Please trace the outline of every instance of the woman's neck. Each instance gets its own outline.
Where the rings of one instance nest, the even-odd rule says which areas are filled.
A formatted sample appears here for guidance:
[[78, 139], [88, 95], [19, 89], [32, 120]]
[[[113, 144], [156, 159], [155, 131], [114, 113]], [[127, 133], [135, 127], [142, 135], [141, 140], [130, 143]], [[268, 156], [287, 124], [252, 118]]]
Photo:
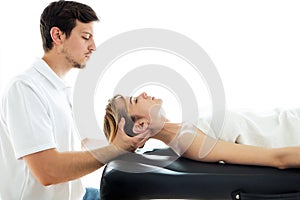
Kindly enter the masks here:
[[168, 144], [175, 138], [179, 131], [181, 127], [181, 124], [179, 123], [174, 123], [166, 122], [163, 127], [158, 133], [153, 136], [153, 138], [163, 141], [166, 144]]

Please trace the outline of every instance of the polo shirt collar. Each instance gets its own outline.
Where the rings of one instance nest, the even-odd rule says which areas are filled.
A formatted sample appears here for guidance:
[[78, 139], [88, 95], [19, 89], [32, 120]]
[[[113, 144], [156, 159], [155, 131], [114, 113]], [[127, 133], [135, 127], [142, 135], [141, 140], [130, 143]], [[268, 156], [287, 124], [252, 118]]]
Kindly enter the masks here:
[[57, 75], [43, 59], [39, 58], [34, 64], [34, 68], [41, 74], [57, 89], [63, 89], [70, 88], [70, 86], [67, 86], [65, 82]]

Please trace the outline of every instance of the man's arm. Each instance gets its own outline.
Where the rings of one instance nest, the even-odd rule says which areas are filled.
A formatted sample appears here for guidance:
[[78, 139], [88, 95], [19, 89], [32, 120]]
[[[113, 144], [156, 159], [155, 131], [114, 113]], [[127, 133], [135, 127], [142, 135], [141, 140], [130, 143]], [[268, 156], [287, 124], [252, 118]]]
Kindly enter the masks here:
[[72, 180], [77, 179], [92, 172], [96, 170], [115, 158], [127, 152], [133, 151], [144, 144], [149, 138], [149, 133], [145, 133], [134, 137], [127, 136], [123, 129], [125, 122], [123, 118], [119, 125], [118, 131], [115, 139], [113, 143], [105, 147], [104, 147], [89, 151], [73, 152], [59, 152], [55, 149], [51, 149], [39, 152], [25, 156], [23, 158], [32, 173], [41, 184], [45, 185], [45, 186], [64, 182]]
[[[106, 163], [100, 163], [91, 153], [87, 151], [79, 152], [58, 152], [55, 148], [47, 150], [25, 156], [23, 158], [32, 173], [40, 183], [46, 186], [76, 179], [88, 174], [96, 170], [104, 165]], [[108, 146], [98, 150], [100, 152], [109, 154], [111, 146]]]

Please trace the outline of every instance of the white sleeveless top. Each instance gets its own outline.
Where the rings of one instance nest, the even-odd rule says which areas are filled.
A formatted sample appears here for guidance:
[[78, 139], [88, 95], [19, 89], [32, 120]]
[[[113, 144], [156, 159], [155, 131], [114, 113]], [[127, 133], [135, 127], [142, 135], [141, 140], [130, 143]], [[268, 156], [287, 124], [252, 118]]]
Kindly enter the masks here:
[[201, 118], [198, 123], [198, 127], [204, 132], [214, 138], [218, 138], [225, 141], [233, 142], [243, 144], [258, 146], [270, 147], [271, 148], [289, 146], [300, 146], [300, 109], [298, 108], [296, 109], [276, 109], [269, 111], [265, 112], [261, 112], [237, 111], [226, 111], [223, 125], [221, 131], [217, 133], [210, 131], [210, 127], [211, 117]]

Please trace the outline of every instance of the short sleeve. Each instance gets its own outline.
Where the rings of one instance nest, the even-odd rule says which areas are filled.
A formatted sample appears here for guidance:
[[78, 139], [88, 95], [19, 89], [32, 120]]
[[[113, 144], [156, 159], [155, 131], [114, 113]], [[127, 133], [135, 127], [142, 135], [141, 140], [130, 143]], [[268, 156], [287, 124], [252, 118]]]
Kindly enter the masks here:
[[54, 138], [53, 129], [51, 123], [51, 119], [47, 105], [47, 101], [38, 91], [34, 89], [34, 86], [27, 83], [23, 81], [17, 81], [13, 83], [7, 93], [4, 106], [6, 112], [7, 125], [14, 148], [16, 158], [20, 158], [24, 156], [44, 150], [56, 147]]

